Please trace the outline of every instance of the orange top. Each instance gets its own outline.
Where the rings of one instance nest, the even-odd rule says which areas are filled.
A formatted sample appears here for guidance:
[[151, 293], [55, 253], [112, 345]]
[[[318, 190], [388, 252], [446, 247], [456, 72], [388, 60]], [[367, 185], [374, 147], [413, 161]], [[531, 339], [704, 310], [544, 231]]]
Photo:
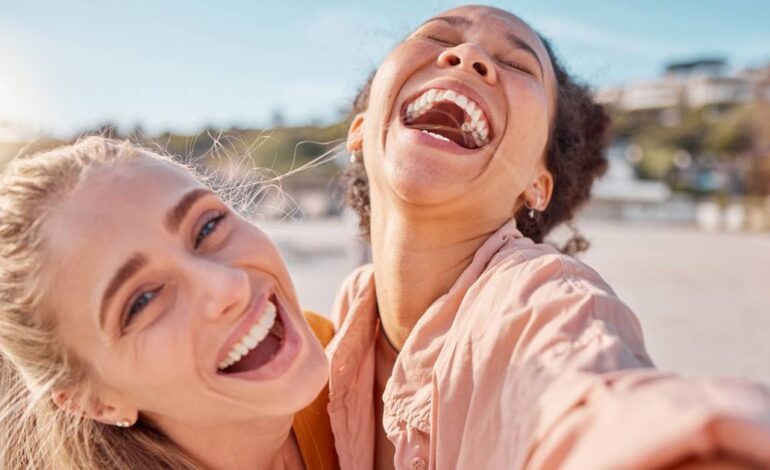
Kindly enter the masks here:
[[[293, 429], [306, 470], [335, 470], [339, 468], [337, 460], [327, 407], [329, 400], [329, 390], [327, 384], [316, 399], [308, 406], [296, 414], [293, 423]], [[334, 334], [334, 327], [331, 321], [313, 312], [306, 311], [302, 313], [321, 344], [325, 347], [331, 340]]]

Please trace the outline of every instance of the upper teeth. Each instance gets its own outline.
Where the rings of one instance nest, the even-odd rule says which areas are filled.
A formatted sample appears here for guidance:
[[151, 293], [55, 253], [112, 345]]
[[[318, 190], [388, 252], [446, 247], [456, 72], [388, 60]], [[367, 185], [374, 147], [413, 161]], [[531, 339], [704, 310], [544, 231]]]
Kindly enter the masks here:
[[[429, 89], [413, 100], [407, 107], [405, 118], [405, 122], [408, 124], [414, 121], [420, 116], [429, 110], [437, 103], [444, 101], [451, 101], [465, 111], [466, 115], [465, 120], [461, 126], [461, 130], [472, 135], [475, 142], [479, 147], [489, 142], [489, 124], [486, 116], [481, 107], [468, 97], [456, 92], [452, 90], [434, 89]], [[437, 134], [430, 133], [436, 137]]]
[[253, 325], [248, 331], [232, 348], [225, 359], [218, 364], [219, 370], [224, 370], [237, 362], [251, 350], [257, 347], [268, 334], [268, 333], [275, 323], [277, 310], [275, 305], [270, 301], [268, 301], [265, 309], [258, 322]]

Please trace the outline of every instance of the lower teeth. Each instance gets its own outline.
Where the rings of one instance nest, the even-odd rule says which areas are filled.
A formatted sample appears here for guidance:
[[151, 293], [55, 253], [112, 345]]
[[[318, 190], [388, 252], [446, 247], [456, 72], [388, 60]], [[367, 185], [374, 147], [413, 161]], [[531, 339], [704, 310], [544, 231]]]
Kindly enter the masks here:
[[[465, 140], [466, 145], [470, 148], [480, 148], [486, 144], [486, 139], [481, 138], [477, 132], [468, 132], [463, 129], [463, 133]], [[424, 129], [420, 132], [422, 132], [428, 135], [442, 141], [451, 142], [451, 140], [444, 136]]]
[[423, 134], [424, 133], [440, 140], [449, 142], [451, 140], [439, 134], [434, 133], [426, 130], [422, 130]]

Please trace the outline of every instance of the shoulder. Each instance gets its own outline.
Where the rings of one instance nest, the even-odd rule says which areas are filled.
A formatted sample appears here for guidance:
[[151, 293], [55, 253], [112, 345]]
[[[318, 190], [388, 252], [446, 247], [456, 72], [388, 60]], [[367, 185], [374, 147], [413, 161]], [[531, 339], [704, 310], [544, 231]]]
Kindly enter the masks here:
[[303, 310], [303, 316], [313, 332], [323, 346], [326, 347], [333, 337], [335, 332], [334, 325], [332, 321], [314, 312], [307, 310]]
[[557, 250], [553, 246], [546, 244], [537, 244], [528, 239], [517, 239], [500, 251], [490, 262], [482, 277], [492, 287], [509, 290], [519, 296], [528, 297], [545, 293], [551, 296], [562, 294], [575, 294], [596, 295], [617, 298], [611, 287], [596, 271], [586, 264]]
[[652, 364], [645, 347], [641, 325], [635, 314], [614, 292], [598, 273], [585, 264], [547, 245], [518, 240], [500, 251], [468, 293], [464, 306], [476, 314], [468, 316], [473, 325], [468, 328], [476, 341], [486, 341], [497, 346], [504, 344], [511, 348], [510, 356], [516, 361], [535, 357], [542, 361], [545, 351], [580, 350], [587, 347], [600, 356], [612, 361], [623, 355], [623, 364]]
[[632, 311], [616, 294], [606, 281], [594, 270], [583, 262], [562, 253], [549, 245], [537, 244], [527, 239], [521, 239], [509, 244], [491, 260], [486, 270], [470, 289], [471, 301], [475, 307], [483, 307], [492, 316], [505, 321], [512, 320], [516, 322], [539, 321], [575, 321], [575, 325], [586, 325], [598, 320], [626, 332], [632, 337], [641, 337], [641, 327]]

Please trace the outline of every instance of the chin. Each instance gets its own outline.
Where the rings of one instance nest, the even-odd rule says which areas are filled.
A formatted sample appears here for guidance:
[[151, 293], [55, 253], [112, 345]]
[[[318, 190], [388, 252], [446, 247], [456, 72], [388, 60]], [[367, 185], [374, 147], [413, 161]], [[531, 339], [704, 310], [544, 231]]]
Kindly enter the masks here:
[[431, 165], [428, 159], [413, 159], [407, 158], [402, 161], [394, 161], [385, 169], [386, 177], [386, 185], [400, 199], [410, 204], [425, 206], [442, 204], [456, 199], [462, 196], [472, 184], [472, 180], [467, 173], [459, 175], [451, 168], [441, 167], [441, 165]]
[[379, 151], [375, 149], [364, 154], [379, 154], [380, 158], [365, 162], [368, 168], [380, 167], [374, 171], [384, 174], [385, 187], [389, 187], [401, 199], [411, 204], [422, 205], [435, 205], [455, 200], [466, 195], [487, 169], [493, 154], [491, 145], [486, 145], [482, 148], [466, 149], [452, 142], [437, 139], [420, 131], [408, 128], [396, 121], [392, 126], [385, 140], [383, 149]]

